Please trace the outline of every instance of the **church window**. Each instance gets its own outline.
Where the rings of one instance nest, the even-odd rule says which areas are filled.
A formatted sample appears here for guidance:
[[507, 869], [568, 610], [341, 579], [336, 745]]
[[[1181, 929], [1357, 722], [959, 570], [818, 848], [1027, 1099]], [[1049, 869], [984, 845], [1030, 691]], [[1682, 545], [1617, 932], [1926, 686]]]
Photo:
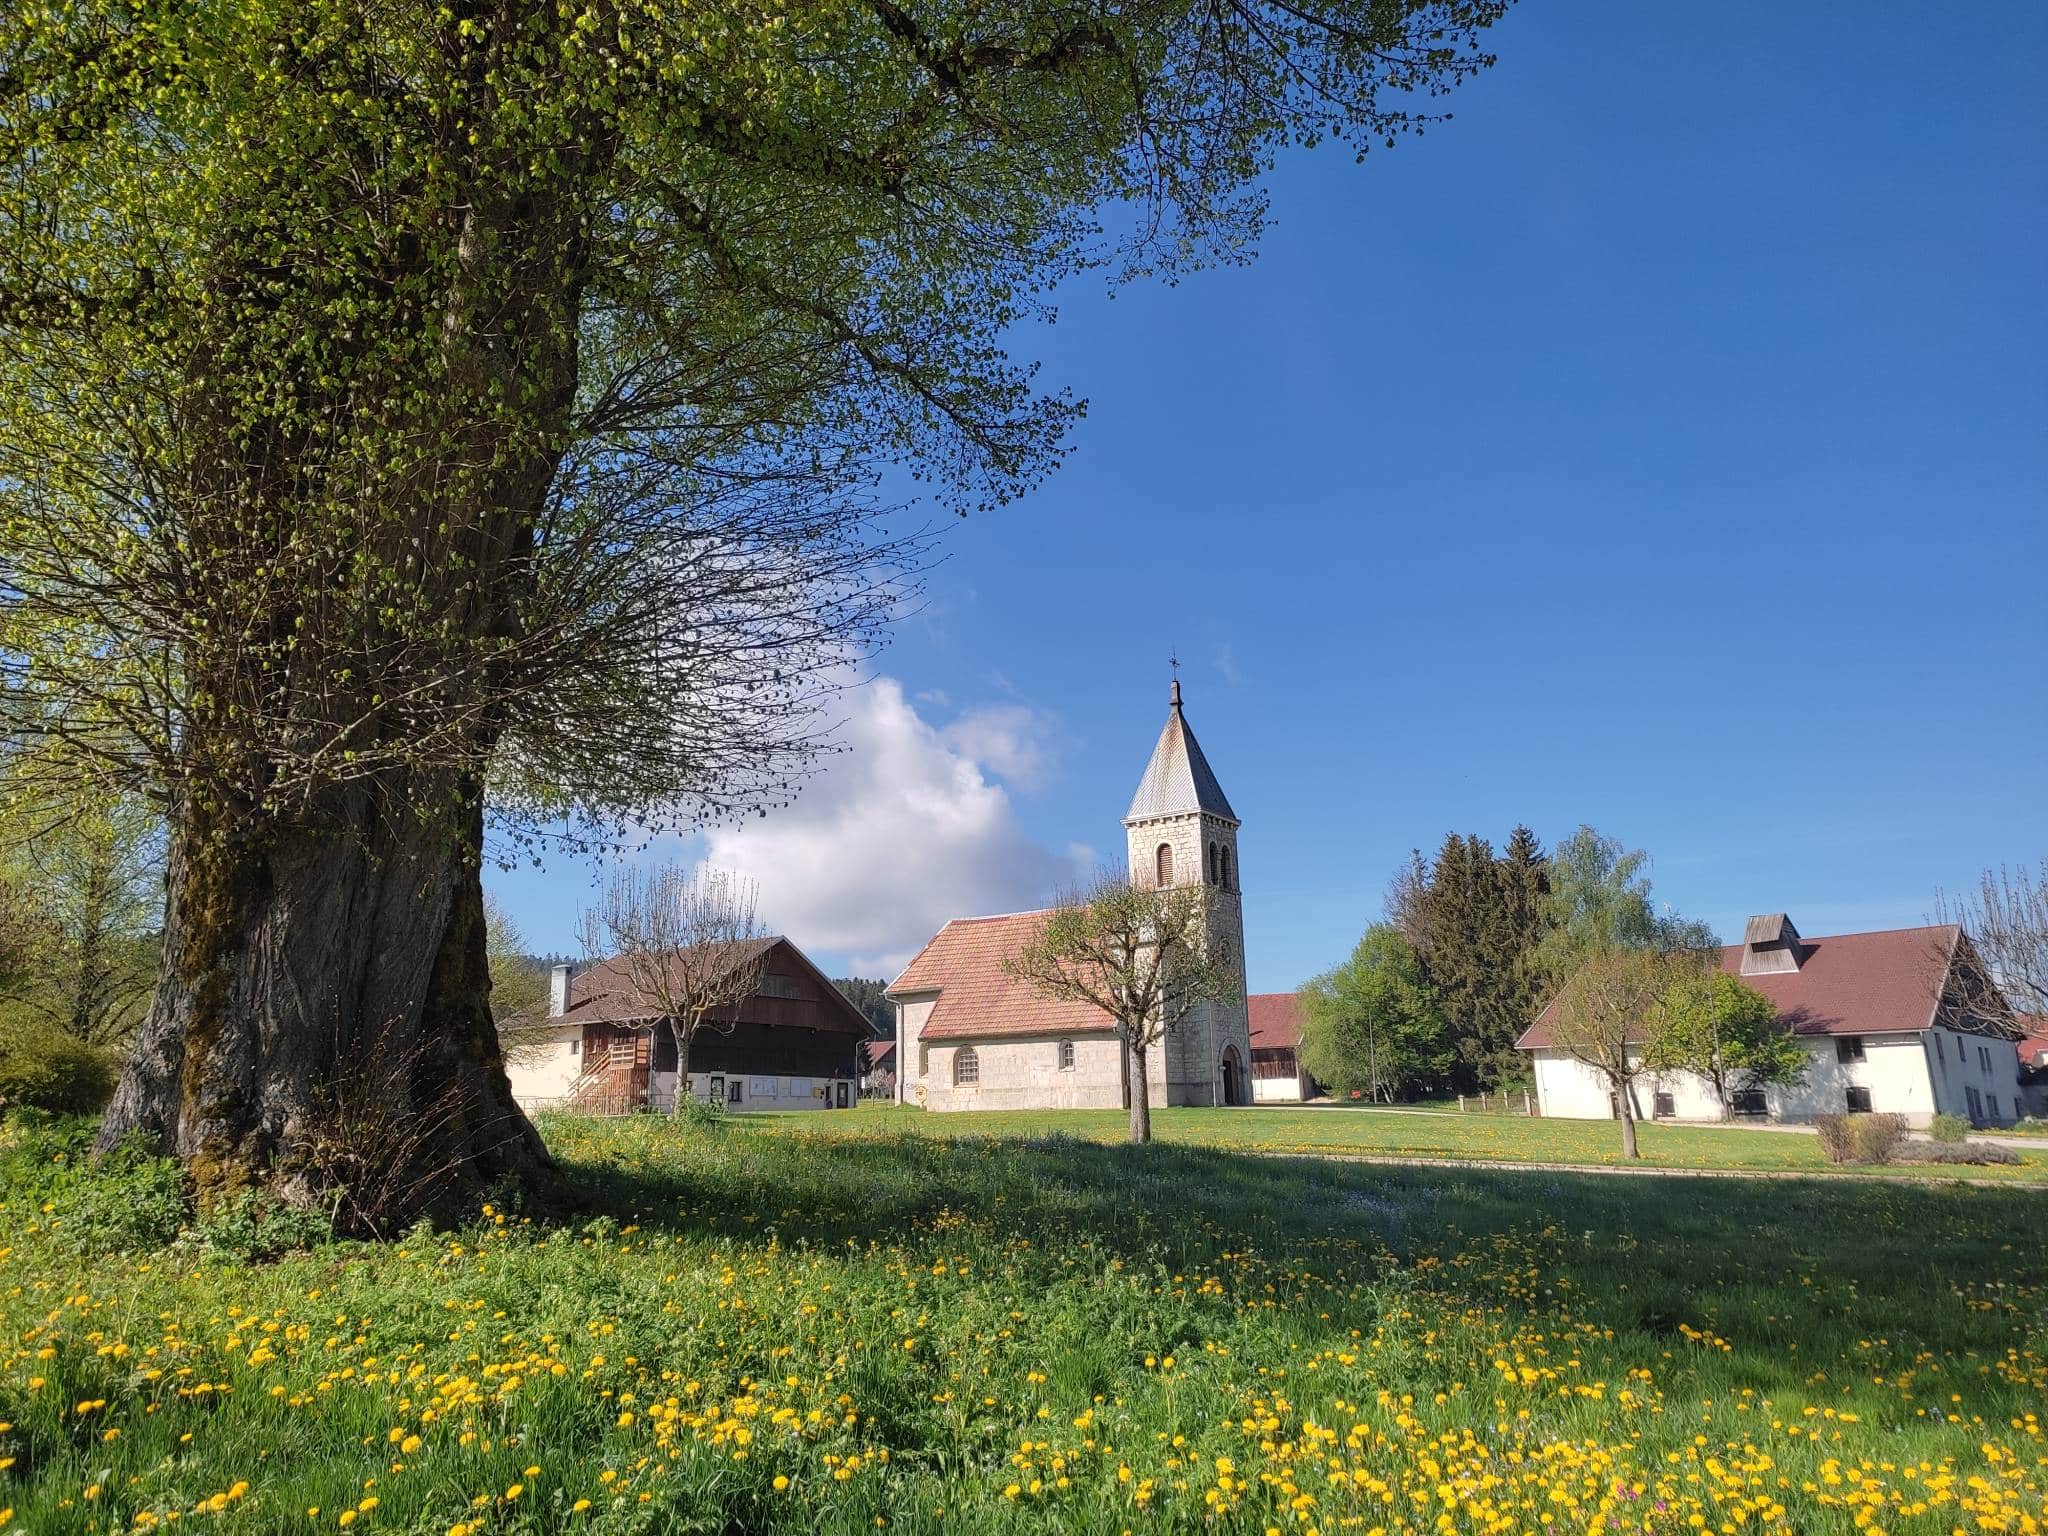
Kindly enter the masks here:
[[955, 1053], [953, 1064], [954, 1086], [976, 1086], [979, 1081], [979, 1065], [977, 1051], [972, 1046], [959, 1048]]
[[1208, 846], [1208, 874], [1209, 884], [1220, 884], [1220, 866], [1218, 845], [1212, 842]]
[[1074, 1068], [1075, 1060], [1075, 1053], [1073, 1041], [1068, 1040], [1058, 1041], [1057, 1050], [1057, 1065], [1060, 1070], [1069, 1071]]
[[1226, 846], [1219, 849], [1219, 884], [1226, 889], [1234, 888], [1234, 881], [1231, 850]]
[[1160, 843], [1156, 853], [1156, 885], [1162, 889], [1172, 886], [1174, 877], [1173, 864], [1173, 849], [1171, 843]]

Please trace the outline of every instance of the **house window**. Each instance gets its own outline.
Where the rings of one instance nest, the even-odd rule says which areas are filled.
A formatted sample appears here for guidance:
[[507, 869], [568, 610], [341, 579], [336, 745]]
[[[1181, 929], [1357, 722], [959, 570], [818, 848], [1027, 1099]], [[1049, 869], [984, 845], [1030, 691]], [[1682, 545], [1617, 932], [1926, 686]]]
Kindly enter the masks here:
[[1669, 1092], [1656, 1092], [1653, 1097], [1653, 1118], [1668, 1118], [1675, 1116], [1675, 1104], [1674, 1095]]
[[1731, 1096], [1730, 1107], [1734, 1115], [1762, 1117], [1768, 1113], [1765, 1091], [1759, 1088], [1747, 1088], [1735, 1091]]
[[1849, 1113], [1869, 1113], [1873, 1109], [1870, 1091], [1867, 1087], [1853, 1086], [1846, 1089], [1846, 1108]]
[[813, 1088], [811, 1080], [806, 1077], [791, 1077], [789, 1081], [787, 1096], [797, 1099], [808, 1099], [813, 1097]]
[[777, 1080], [773, 1077], [755, 1077], [750, 1080], [749, 1092], [752, 1098], [756, 1099], [777, 1097]]
[[570, 1046], [569, 1053], [573, 1058], [580, 1055], [581, 1040], [580, 1037], [572, 1037], [569, 1043]]
[[1173, 882], [1173, 850], [1170, 843], [1161, 843], [1157, 848], [1155, 860], [1156, 868], [1156, 885], [1163, 889], [1171, 886]]
[[1845, 1063], [1860, 1062], [1866, 1059], [1863, 1039], [1859, 1036], [1841, 1036], [1836, 1041], [1838, 1062]]
[[1992, 1071], [1989, 1051], [1987, 1047], [1980, 1045], [1978, 1051], [1980, 1067], [1984, 1075], [1990, 1076]]
[[1934, 1040], [1938, 1062], [1945, 1067], [1945, 1049], [1940, 1031], [1934, 1031]]
[[1989, 1095], [1988, 1100], [1988, 1118], [1994, 1122], [2002, 1118], [1999, 1099], [1997, 1095]]
[[744, 1096], [742, 1079], [734, 1078], [728, 1081], [726, 1085], [727, 1103], [736, 1104], [742, 1102]]
[[959, 1048], [955, 1053], [953, 1063], [953, 1080], [956, 1087], [978, 1085], [979, 1077], [978, 1054], [972, 1046]]
[[1969, 1118], [1975, 1123], [1983, 1119], [1982, 1104], [1978, 1090], [1973, 1086], [1966, 1086], [1966, 1100]]
[[1057, 1065], [1060, 1070], [1069, 1071], [1074, 1068], [1075, 1060], [1075, 1050], [1073, 1042], [1068, 1040], [1061, 1040], [1057, 1046]]

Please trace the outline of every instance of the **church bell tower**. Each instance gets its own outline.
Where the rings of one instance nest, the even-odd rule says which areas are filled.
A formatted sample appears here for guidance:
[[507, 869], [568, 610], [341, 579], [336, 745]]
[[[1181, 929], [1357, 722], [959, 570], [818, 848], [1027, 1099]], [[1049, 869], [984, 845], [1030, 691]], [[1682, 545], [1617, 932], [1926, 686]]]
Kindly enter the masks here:
[[[1244, 951], [1238, 856], [1238, 819], [1186, 721], [1178, 676], [1172, 683], [1169, 714], [1125, 818], [1130, 880], [1140, 887], [1199, 886], [1210, 939], [1242, 960]], [[1173, 1105], [1251, 1104], [1252, 1098], [1247, 1002], [1241, 985], [1235, 998], [1201, 1005], [1168, 1037], [1148, 1072], [1158, 1101]]]

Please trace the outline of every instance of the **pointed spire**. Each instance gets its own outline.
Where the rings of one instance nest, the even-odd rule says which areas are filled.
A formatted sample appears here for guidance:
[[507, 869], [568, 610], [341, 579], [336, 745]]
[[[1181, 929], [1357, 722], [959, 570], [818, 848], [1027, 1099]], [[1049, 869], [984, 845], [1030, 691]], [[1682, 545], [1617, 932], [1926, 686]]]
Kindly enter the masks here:
[[1165, 816], [1206, 813], [1237, 822], [1237, 818], [1185, 719], [1177, 671], [1171, 685], [1169, 714], [1125, 818], [1126, 822]]

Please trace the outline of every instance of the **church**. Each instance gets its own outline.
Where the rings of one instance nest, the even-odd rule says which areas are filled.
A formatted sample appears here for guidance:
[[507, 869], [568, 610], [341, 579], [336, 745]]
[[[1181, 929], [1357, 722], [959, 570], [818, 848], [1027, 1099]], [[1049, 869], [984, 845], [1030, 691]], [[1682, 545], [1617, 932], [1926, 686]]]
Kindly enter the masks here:
[[[951, 920], [931, 939], [886, 989], [896, 1011], [896, 1099], [935, 1110], [1128, 1107], [1128, 1064], [1109, 1016], [1086, 1003], [1055, 1001], [1005, 974], [1005, 963], [1043, 930], [1051, 909]], [[1131, 881], [1147, 886], [1199, 885], [1211, 935], [1243, 954], [1237, 817], [1187, 723], [1177, 678], [1172, 685], [1169, 714], [1123, 821]], [[1236, 998], [1200, 1006], [1147, 1055], [1148, 1098], [1152, 1105], [1238, 1105], [1252, 1102], [1247, 1001], [1240, 986]]]

